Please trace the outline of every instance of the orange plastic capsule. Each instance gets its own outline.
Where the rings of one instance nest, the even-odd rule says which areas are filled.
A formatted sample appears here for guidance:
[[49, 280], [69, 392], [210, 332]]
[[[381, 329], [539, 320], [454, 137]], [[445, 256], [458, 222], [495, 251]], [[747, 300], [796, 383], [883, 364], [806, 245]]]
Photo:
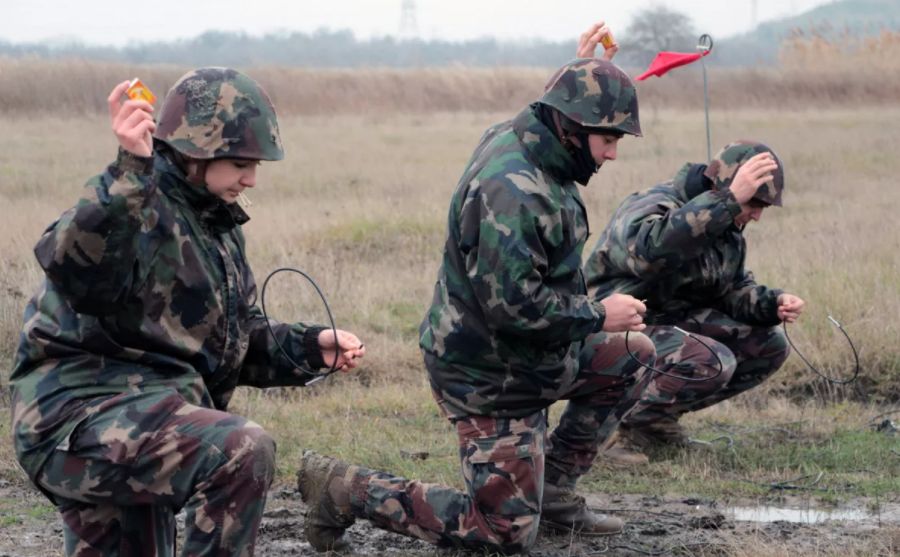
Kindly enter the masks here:
[[134, 100], [144, 100], [150, 103], [151, 105], [155, 103], [156, 98], [154, 94], [141, 82], [139, 78], [135, 78], [130, 82], [129, 86], [125, 92], [129, 99]]
[[608, 49], [616, 46], [616, 43], [611, 32], [607, 32], [606, 34], [601, 37], [600, 41], [604, 48]]

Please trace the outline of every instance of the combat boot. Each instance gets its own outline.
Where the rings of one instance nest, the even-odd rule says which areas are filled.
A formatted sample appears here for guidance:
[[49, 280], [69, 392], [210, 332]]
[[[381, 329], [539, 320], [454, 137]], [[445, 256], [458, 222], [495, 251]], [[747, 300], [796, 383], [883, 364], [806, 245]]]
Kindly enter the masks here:
[[300, 467], [297, 476], [299, 489], [302, 499], [307, 506], [304, 524], [307, 539], [314, 549], [320, 552], [331, 551], [347, 551], [351, 546], [342, 534], [356, 521], [351, 509], [351, 492], [353, 479], [365, 469], [349, 465], [341, 460], [321, 455], [307, 449], [302, 455]]
[[630, 442], [645, 449], [655, 446], [687, 447], [690, 441], [683, 428], [675, 417], [666, 417], [654, 422], [635, 426], [620, 424], [620, 431], [629, 437]]
[[664, 418], [652, 423], [637, 425], [620, 424], [619, 428], [601, 449], [600, 455], [607, 464], [615, 467], [626, 468], [645, 465], [649, 463], [649, 455], [654, 448], [666, 447], [687, 447], [691, 442], [676, 418]]
[[618, 518], [592, 512], [587, 506], [584, 497], [578, 495], [570, 488], [565, 488], [546, 483], [544, 487], [543, 499], [541, 510], [541, 524], [557, 532], [574, 532], [579, 535], [586, 536], [599, 536], [617, 534], [623, 531], [624, 522]]
[[649, 464], [649, 458], [644, 452], [644, 447], [632, 439], [629, 431], [617, 430], [606, 444], [601, 448], [600, 456], [606, 464], [618, 468], [629, 468], [643, 466]]

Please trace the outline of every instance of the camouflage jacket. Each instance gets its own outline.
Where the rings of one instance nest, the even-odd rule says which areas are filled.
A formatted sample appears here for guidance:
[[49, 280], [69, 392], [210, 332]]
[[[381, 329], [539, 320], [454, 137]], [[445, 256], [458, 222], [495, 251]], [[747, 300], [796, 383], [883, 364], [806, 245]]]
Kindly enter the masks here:
[[[255, 301], [256, 286], [245, 256], [240, 224], [248, 218], [237, 206], [227, 206], [202, 188], [187, 185], [183, 174], [162, 155], [141, 159], [121, 151], [117, 159], [105, 172], [89, 181], [81, 199], [45, 231], [34, 252], [47, 277], [25, 310], [24, 324], [11, 377], [14, 442], [21, 465], [34, 479], [47, 457], [94, 407], [126, 402], [130, 394], [163, 390], [176, 390], [190, 403], [224, 410], [237, 384], [260, 386], [303, 385], [311, 376], [289, 364], [274, 344]], [[274, 331], [294, 360], [317, 368], [323, 366], [315, 337], [322, 328], [273, 323]]]
[[448, 221], [448, 234], [432, 303], [420, 328], [420, 347], [437, 365], [428, 366], [432, 387], [456, 415], [524, 416], [545, 407], [555, 400], [551, 394], [572, 381], [577, 371], [577, 342], [603, 326], [603, 306], [589, 300], [581, 268], [582, 249], [588, 234], [587, 216], [575, 183], [558, 177], [569, 175], [574, 161], [550, 130], [540, 122], [529, 106], [513, 120], [489, 128], [476, 149], [452, 197]]
[[647, 300], [649, 322], [674, 322], [688, 309], [711, 307], [723, 311], [738, 321], [759, 325], [777, 325], [777, 298], [783, 291], [756, 284], [752, 273], [745, 269], [746, 245], [742, 232], [734, 223], [734, 217], [740, 213], [741, 207], [729, 190], [713, 191], [703, 173], [705, 166], [687, 164], [679, 171], [673, 180], [631, 195], [618, 207], [606, 229], [602, 233], [586, 264], [586, 271], [589, 287], [598, 300], [618, 291]]

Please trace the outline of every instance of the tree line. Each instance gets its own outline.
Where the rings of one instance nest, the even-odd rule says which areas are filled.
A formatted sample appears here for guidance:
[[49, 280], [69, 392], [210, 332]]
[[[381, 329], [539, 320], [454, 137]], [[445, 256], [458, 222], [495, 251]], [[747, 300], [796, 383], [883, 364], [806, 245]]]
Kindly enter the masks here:
[[[194, 38], [165, 42], [153, 42], [123, 47], [95, 46], [72, 42], [60, 44], [14, 44], [0, 40], [0, 56], [55, 58], [75, 57], [103, 61], [139, 64], [172, 64], [186, 66], [219, 65], [241, 67], [268, 65], [315, 68], [363, 68], [382, 67], [403, 68], [447, 66], [493, 67], [497, 66], [556, 67], [573, 57], [576, 39], [564, 41], [525, 39], [514, 42], [485, 38], [462, 41], [403, 39], [387, 36], [359, 40], [351, 31], [322, 29], [311, 33], [285, 32], [254, 36], [239, 32], [208, 31]], [[658, 51], [669, 50], [691, 52], [695, 50], [700, 32], [710, 32], [715, 38], [715, 30], [697, 30], [691, 18], [684, 13], [661, 6], [655, 6], [638, 12], [627, 29], [615, 33], [621, 49], [616, 62], [627, 67], [645, 67]], [[711, 65], [742, 66], [772, 63], [776, 60], [781, 40], [790, 34], [795, 21], [784, 20], [761, 25], [751, 33], [716, 41], [714, 52], [707, 60]], [[849, 21], [842, 13], [852, 14], [855, 3], [878, 2], [879, 14], [883, 11], [882, 0], [846, 0], [826, 6], [844, 21]]]

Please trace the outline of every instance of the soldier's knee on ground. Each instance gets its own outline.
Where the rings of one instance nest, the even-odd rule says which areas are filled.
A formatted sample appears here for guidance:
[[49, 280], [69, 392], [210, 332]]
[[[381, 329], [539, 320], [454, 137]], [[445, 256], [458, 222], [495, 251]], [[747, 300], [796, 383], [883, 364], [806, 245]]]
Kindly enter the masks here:
[[[528, 515], [515, 518], [512, 525], [494, 529], [494, 533], [498, 536], [498, 545], [496, 549], [500, 554], [509, 555], [526, 552], [535, 542], [539, 531], [540, 514]], [[495, 524], [495, 522], [486, 516], [489, 523]], [[508, 523], [510, 517], [504, 517], [504, 522]]]
[[[507, 467], [505, 471], [513, 478], [517, 478], [520, 483], [512, 485], [502, 479], [504, 473], [495, 476], [490, 480], [482, 482], [489, 494], [480, 491], [481, 498], [476, 495], [475, 505], [481, 518], [474, 521], [480, 529], [490, 530], [481, 532], [477, 537], [491, 542], [500, 553], [509, 554], [524, 551], [534, 543], [537, 536], [540, 518], [540, 502], [537, 498], [535, 482], [541, 474], [536, 475], [520, 467]], [[478, 468], [492, 468], [496, 465], [501, 466], [509, 462], [486, 464], [473, 464], [473, 471], [479, 477]]]
[[509, 419], [473, 416], [457, 421], [456, 425], [461, 444], [466, 447], [462, 461], [463, 474], [469, 495], [473, 498], [473, 509], [477, 514], [464, 524], [458, 524], [464, 540], [467, 536], [465, 530], [481, 530], [468, 537], [478, 545], [490, 545], [505, 553], [521, 551], [533, 544], [537, 534], [540, 517], [540, 483], [544, 476], [544, 442], [546, 431], [543, 413], [537, 412], [524, 418]]

